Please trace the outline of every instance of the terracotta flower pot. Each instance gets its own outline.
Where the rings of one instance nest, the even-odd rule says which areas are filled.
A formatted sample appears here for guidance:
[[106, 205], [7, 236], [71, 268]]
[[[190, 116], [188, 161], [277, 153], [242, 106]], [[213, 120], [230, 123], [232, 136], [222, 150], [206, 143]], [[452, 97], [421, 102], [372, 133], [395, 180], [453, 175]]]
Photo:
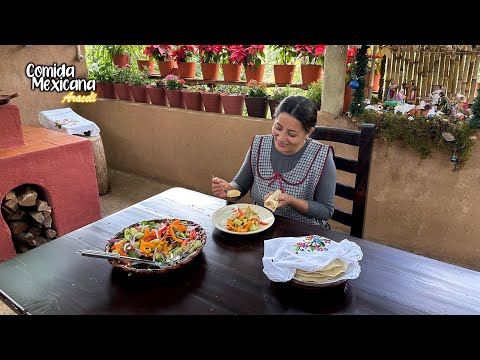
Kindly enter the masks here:
[[243, 94], [237, 94], [224, 93], [220, 94], [221, 101], [224, 109], [224, 113], [227, 114], [234, 115], [238, 115], [242, 116], [243, 115], [243, 111], [245, 95]]
[[183, 94], [181, 90], [175, 90], [165, 89], [166, 94], [169, 104], [170, 107], [172, 107], [184, 109], [186, 108], [183, 97]]
[[192, 110], [198, 111], [202, 111], [204, 110], [203, 106], [202, 97], [200, 93], [201, 92], [183, 91], [183, 99], [185, 103], [187, 109]]
[[165, 90], [164, 88], [158, 88], [152, 85], [147, 85], [147, 89], [146, 89], [150, 100], [152, 104], [156, 105], [167, 106], [167, 100]]
[[178, 76], [181, 78], [194, 78], [195, 76], [196, 62], [179, 62], [177, 63], [178, 69]]
[[113, 85], [119, 100], [129, 101], [133, 101], [133, 97], [130, 90], [130, 86], [128, 84], [120, 83], [114, 83]]
[[222, 64], [223, 73], [224, 81], [240, 81], [241, 69], [242, 64]]
[[263, 82], [265, 68], [265, 64], [260, 64], [258, 68], [254, 66], [255, 67], [246, 66], [244, 65], [245, 74], [246, 78], [246, 82], [247, 82], [253, 79], [259, 82]]
[[323, 75], [323, 69], [321, 65], [309, 64], [302, 64], [301, 67], [302, 84], [304, 85], [308, 85], [314, 82], [322, 79]]
[[129, 59], [127, 54], [114, 54], [113, 57], [113, 61], [114, 65], [118, 67], [118, 68], [122, 68], [129, 64]]
[[271, 117], [272, 119], [274, 118], [274, 114], [277, 106], [278, 106], [281, 101], [282, 100], [275, 100], [269, 99], [268, 102], [270, 110]]
[[138, 58], [137, 63], [139, 71], [144, 71], [144, 69], [147, 69], [149, 73], [149, 74], [153, 74], [155, 70], [155, 64], [154, 60], [139, 60]]
[[104, 98], [113, 99], [118, 99], [118, 97], [116, 93], [114, 88], [113, 83], [109, 82], [107, 83], [97, 82], [95, 85], [102, 89], [101, 90]]
[[[378, 92], [380, 85], [380, 74], [375, 73], [372, 87], [372, 91], [374, 92]], [[367, 92], [368, 94], [368, 86], [370, 83], [370, 72], [368, 72], [366, 76], [366, 81], [367, 87], [366, 85]]]
[[275, 64], [274, 67], [274, 75], [275, 83], [280, 85], [291, 84], [292, 84], [295, 69], [295, 65], [291, 65], [287, 64], [288, 65]]
[[133, 98], [135, 102], [144, 103], [150, 104], [150, 100], [147, 93], [147, 89], [145, 85], [141, 86], [134, 86], [130, 85], [130, 90], [132, 94]]
[[159, 71], [162, 76], [166, 76], [170, 74], [173, 74], [173, 69], [176, 68], [176, 61], [171, 60], [169, 61], [157, 61], [157, 66], [158, 64]]
[[201, 95], [202, 99], [205, 109], [206, 112], [209, 112], [222, 113], [222, 104], [221, 100], [220, 95], [219, 93], [214, 93], [202, 92]]
[[204, 80], [218, 80], [220, 64], [218, 63], [201, 63], [201, 66], [202, 76]]

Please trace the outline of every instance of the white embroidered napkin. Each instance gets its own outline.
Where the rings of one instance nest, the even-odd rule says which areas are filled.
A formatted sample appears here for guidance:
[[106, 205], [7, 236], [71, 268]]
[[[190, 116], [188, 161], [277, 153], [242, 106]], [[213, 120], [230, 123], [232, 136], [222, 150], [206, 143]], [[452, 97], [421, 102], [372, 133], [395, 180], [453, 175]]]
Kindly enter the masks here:
[[93, 122], [86, 119], [73, 111], [70, 107], [38, 112], [38, 119], [39, 123], [48, 129], [64, 132], [68, 134], [82, 134], [85, 132], [90, 131], [92, 136], [98, 136], [100, 132], [99, 127]]
[[290, 237], [276, 238], [264, 241], [263, 271], [271, 281], [278, 282], [287, 282], [293, 278], [297, 269], [313, 272], [321, 269], [337, 258], [344, 262], [348, 265], [345, 273], [342, 276], [330, 281], [337, 281], [345, 279], [352, 279], [357, 278], [360, 272], [360, 268], [358, 261], [362, 259], [363, 254], [360, 247], [355, 243], [345, 239], [338, 243], [324, 237], [317, 235], [310, 235], [302, 237]]

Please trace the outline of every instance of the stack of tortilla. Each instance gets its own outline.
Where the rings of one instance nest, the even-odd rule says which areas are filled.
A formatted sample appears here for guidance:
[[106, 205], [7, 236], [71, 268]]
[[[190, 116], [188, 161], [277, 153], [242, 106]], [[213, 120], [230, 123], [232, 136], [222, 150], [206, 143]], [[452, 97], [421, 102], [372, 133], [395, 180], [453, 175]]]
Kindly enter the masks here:
[[295, 273], [294, 278], [300, 281], [304, 282], [315, 283], [319, 284], [339, 278], [345, 273], [348, 265], [341, 260], [337, 258], [321, 269], [313, 272], [308, 272], [303, 270], [297, 269]]

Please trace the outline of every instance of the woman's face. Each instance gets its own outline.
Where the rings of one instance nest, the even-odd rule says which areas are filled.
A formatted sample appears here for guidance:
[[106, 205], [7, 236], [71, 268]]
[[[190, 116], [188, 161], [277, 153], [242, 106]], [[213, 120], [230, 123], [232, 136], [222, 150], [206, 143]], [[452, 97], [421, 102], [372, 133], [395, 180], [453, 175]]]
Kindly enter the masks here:
[[303, 147], [306, 140], [314, 129], [313, 128], [308, 132], [304, 129], [300, 121], [287, 113], [283, 112], [276, 118], [272, 127], [272, 134], [274, 135], [275, 147], [281, 154], [290, 155], [296, 153]]

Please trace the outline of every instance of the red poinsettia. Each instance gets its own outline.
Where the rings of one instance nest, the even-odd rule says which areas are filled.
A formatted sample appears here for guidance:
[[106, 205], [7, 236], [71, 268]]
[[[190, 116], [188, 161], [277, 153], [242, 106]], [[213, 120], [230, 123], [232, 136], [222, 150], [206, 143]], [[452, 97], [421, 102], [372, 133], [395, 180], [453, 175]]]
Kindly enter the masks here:
[[171, 49], [172, 49], [171, 45], [149, 45], [144, 49], [143, 54], [148, 56], [150, 60], [151, 59], [154, 59], [158, 61], [167, 61], [172, 60], [172, 53]]
[[265, 63], [265, 55], [264, 50], [265, 46], [263, 45], [251, 45], [245, 48], [246, 56], [244, 60], [244, 64], [249, 67], [253, 69], [254, 67], [258, 68], [262, 63]]
[[204, 63], [219, 63], [221, 59], [222, 55], [223, 45], [198, 45], [198, 49], [200, 58], [200, 61]]
[[303, 61], [304, 64], [318, 65], [318, 64], [323, 66], [323, 62], [325, 53], [326, 45], [295, 45], [295, 49], [297, 53], [298, 58]]
[[247, 56], [247, 52], [243, 45], [229, 45], [225, 47], [228, 55], [228, 62], [231, 64], [241, 64], [245, 61]]
[[188, 62], [195, 61], [196, 59], [196, 55], [198, 51], [197, 47], [193, 45], [179, 45], [172, 53], [172, 58], [178, 62]]

